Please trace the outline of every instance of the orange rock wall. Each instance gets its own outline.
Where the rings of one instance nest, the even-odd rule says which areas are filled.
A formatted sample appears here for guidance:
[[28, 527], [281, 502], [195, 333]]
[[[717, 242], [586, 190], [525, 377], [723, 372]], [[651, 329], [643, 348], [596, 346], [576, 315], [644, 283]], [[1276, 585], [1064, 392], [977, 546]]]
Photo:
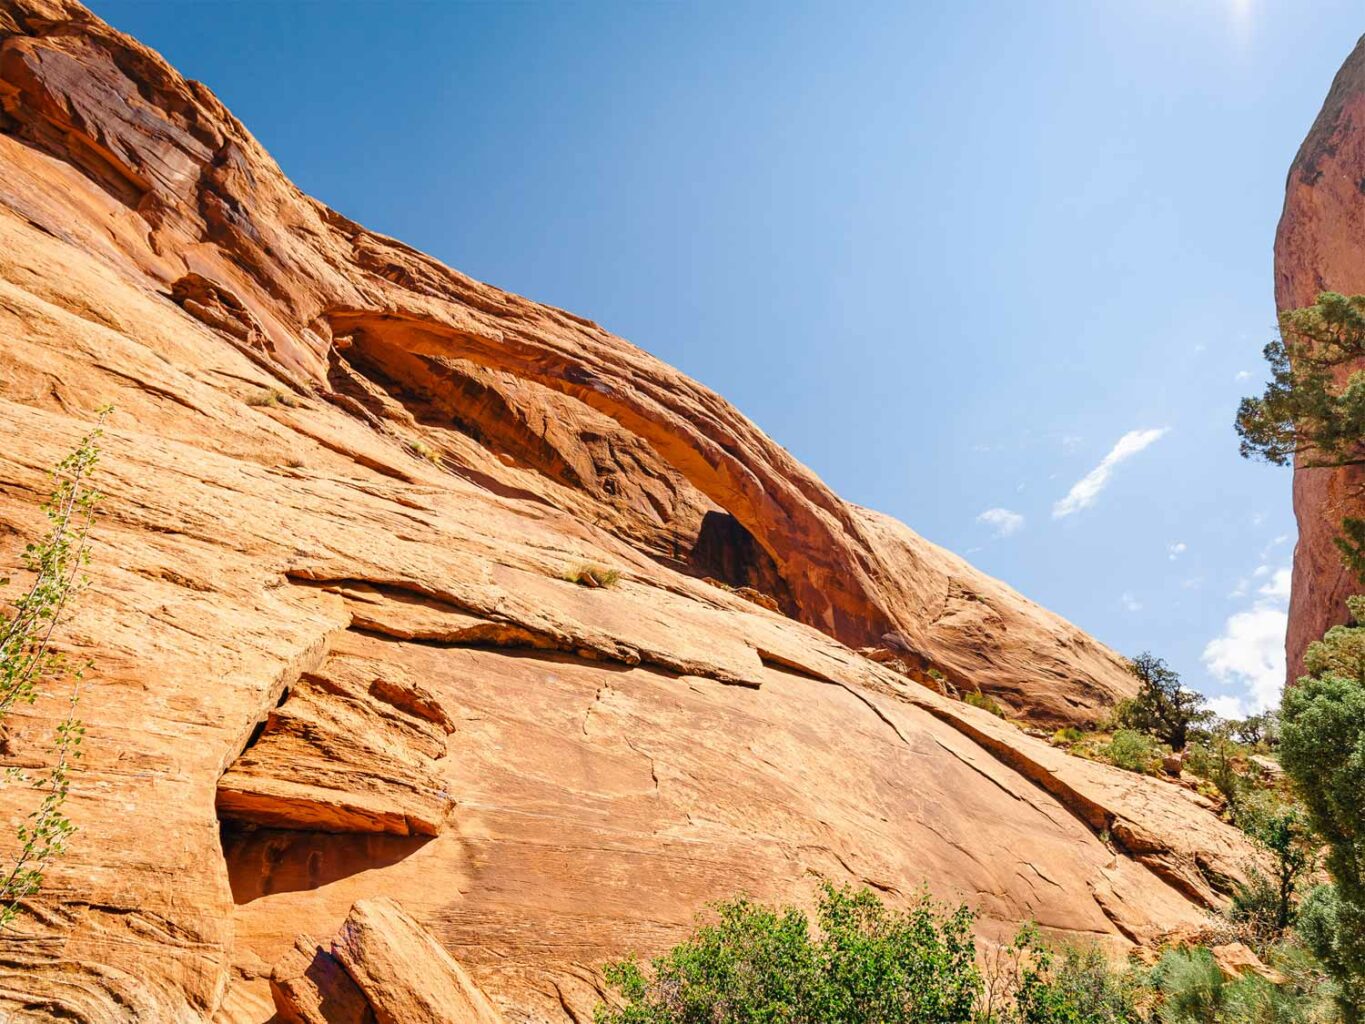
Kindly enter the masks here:
[[[88, 750], [68, 805], [80, 832], [19, 927], [0, 936], [0, 1012], [14, 1019], [261, 1024], [284, 998], [310, 1014], [309, 956], [334, 935], [327, 960], [366, 992], [356, 1017], [434, 995], [351, 962], [344, 927], [358, 901], [394, 899], [508, 1020], [588, 1020], [603, 960], [676, 942], [706, 902], [745, 889], [762, 898], [807, 901], [816, 876], [874, 886], [895, 903], [922, 885], [979, 907], [986, 934], [1006, 935], [1023, 919], [1124, 947], [1197, 922], [1222, 900], [1252, 851], [1192, 790], [1074, 759], [992, 715], [941, 696], [888, 666], [988, 691], [1019, 715], [1047, 726], [1093, 718], [1134, 686], [1119, 657], [1098, 642], [890, 518], [845, 503], [724, 400], [587, 320], [478, 283], [303, 196], [209, 91], [67, 0], [0, 0], [0, 544], [13, 551], [39, 530], [48, 472], [109, 401], [92, 575], [61, 644], [94, 664], [82, 702]], [[11, 716], [3, 762], [41, 766], [60, 700]], [[591, 589], [565, 579], [586, 564], [620, 571], [616, 587]], [[0, 790], [0, 817], [17, 821], [25, 793]]]

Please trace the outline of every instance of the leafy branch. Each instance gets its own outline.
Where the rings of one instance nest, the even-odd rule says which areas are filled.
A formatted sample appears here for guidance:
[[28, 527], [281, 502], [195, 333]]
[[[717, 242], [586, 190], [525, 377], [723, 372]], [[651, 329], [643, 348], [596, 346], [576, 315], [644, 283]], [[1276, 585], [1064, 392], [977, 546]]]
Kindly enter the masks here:
[[[5, 783], [31, 783], [43, 798], [16, 830], [17, 852], [14, 862], [0, 873], [0, 930], [14, 920], [20, 902], [39, 891], [47, 864], [64, 853], [75, 827], [64, 813], [73, 763], [80, 759], [85, 730], [76, 713], [87, 662], [74, 666], [52, 648], [53, 636], [72, 597], [90, 582], [83, 572], [89, 561], [89, 535], [96, 507], [103, 496], [88, 483], [99, 461], [98, 441], [110, 407], [101, 408], [97, 425], [53, 470], [54, 489], [43, 506], [49, 528], [42, 538], [25, 546], [20, 561], [31, 577], [27, 590], [11, 603], [12, 615], [0, 610], [0, 727], [16, 705], [35, 703], [43, 681], [67, 680], [71, 683], [66, 714], [53, 735], [54, 764], [35, 782], [22, 769], [12, 768], [5, 772]], [[0, 587], [11, 585], [8, 577], [0, 579]]]

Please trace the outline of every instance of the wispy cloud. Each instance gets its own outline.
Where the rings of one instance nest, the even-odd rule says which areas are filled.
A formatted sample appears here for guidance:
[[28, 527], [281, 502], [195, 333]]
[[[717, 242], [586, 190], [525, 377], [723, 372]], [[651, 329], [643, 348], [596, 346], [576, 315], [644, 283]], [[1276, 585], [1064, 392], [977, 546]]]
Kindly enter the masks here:
[[1143, 607], [1142, 603], [1134, 597], [1131, 593], [1126, 592], [1121, 595], [1120, 602], [1122, 607], [1129, 612], [1135, 612], [1140, 611]]
[[1119, 464], [1144, 450], [1167, 433], [1169, 428], [1153, 428], [1128, 431], [1104, 457], [1098, 465], [1074, 484], [1066, 496], [1054, 505], [1052, 512], [1053, 518], [1063, 518], [1093, 504], [1108, 483], [1114, 470]]
[[1025, 519], [1023, 515], [1001, 507], [995, 507], [984, 511], [975, 518], [977, 522], [992, 527], [995, 537], [1008, 537], [1018, 532], [1025, 525]]
[[1183, 542], [1176, 542], [1168, 545], [1168, 556], [1170, 561], [1175, 561], [1188, 550], [1187, 544]]

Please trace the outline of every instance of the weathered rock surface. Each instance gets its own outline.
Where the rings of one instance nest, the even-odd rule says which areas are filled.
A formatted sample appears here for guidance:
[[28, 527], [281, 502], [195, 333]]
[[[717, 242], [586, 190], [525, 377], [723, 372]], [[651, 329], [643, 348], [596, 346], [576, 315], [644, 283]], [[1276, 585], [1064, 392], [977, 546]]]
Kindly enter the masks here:
[[301, 936], [275, 967], [269, 980], [277, 1018], [284, 1024], [377, 1024], [374, 1011], [364, 993], [328, 949], [306, 936]]
[[379, 1024], [503, 1024], [503, 1018], [462, 969], [439, 944], [391, 899], [357, 901], [332, 944], [332, 954], [343, 966], [368, 1001]]
[[[1181, 787], [1073, 759], [994, 717], [911, 681], [931, 668], [1042, 723], [1090, 719], [1133, 684], [1110, 650], [887, 517], [846, 504], [719, 397], [582, 318], [477, 283], [304, 197], [208, 90], [66, 0], [0, 0], [0, 541], [9, 552], [39, 529], [48, 471], [109, 401], [92, 585], [62, 641], [93, 664], [83, 702], [88, 752], [68, 805], [81, 833], [22, 923], [0, 938], [0, 1011], [15, 1020], [261, 1023], [282, 998], [306, 1021], [339, 968], [363, 990], [371, 943], [300, 939], [338, 935], [356, 905], [393, 897], [510, 1020], [589, 1020], [603, 960], [675, 942], [706, 902], [745, 889], [761, 899], [808, 900], [815, 875], [873, 885], [896, 902], [921, 885], [979, 906], [986, 931], [1007, 935], [1021, 919], [1121, 946], [1199, 923], [1253, 851]], [[11, 719], [5, 762], [40, 764], [61, 703], [47, 700]], [[562, 577], [583, 564], [620, 570], [617, 586], [586, 589]], [[26, 807], [13, 789], [0, 792], [0, 819], [14, 821]]]
[[[1348, 294], [1365, 293], [1365, 42], [1361, 41], [1343, 64], [1316, 119], [1290, 168], [1275, 248], [1276, 302], [1281, 311], [1311, 305], [1322, 290], [1333, 290]], [[1302, 658], [1308, 644], [1320, 638], [1328, 627], [1347, 620], [1346, 598], [1362, 589], [1343, 565], [1334, 543], [1343, 515], [1365, 515], [1365, 476], [1359, 466], [1336, 469], [1295, 467], [1292, 496], [1298, 525], [1286, 646], [1289, 680], [1302, 674]]]
[[387, 665], [331, 661], [314, 673], [305, 673], [281, 698], [279, 707], [271, 711], [259, 734], [218, 782], [216, 805], [220, 819], [239, 823], [338, 832], [380, 832], [401, 835], [440, 833], [453, 802], [435, 772], [435, 761], [446, 754], [446, 736], [455, 729], [438, 702], [422, 686], [383, 677]]

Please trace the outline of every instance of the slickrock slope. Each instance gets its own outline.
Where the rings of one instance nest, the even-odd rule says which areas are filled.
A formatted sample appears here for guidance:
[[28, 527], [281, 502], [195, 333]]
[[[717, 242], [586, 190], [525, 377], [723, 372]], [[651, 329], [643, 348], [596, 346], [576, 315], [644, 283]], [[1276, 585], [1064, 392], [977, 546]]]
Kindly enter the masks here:
[[[1290, 168], [1275, 249], [1276, 302], [1281, 310], [1310, 306], [1323, 289], [1350, 294], [1365, 293], [1365, 38], [1343, 63], [1317, 118]], [[1295, 550], [1288, 634], [1286, 641], [1289, 679], [1302, 673], [1302, 656], [1308, 644], [1320, 638], [1328, 627], [1346, 620], [1345, 598], [1362, 589], [1344, 568], [1334, 542], [1342, 515], [1365, 515], [1365, 476], [1359, 466], [1340, 469], [1295, 469], [1292, 495], [1300, 536]]]
[[[355, 908], [388, 948], [438, 943], [507, 1021], [589, 1020], [602, 960], [674, 942], [705, 902], [744, 889], [762, 898], [809, 899], [815, 875], [873, 885], [896, 901], [920, 886], [979, 905], [987, 932], [1007, 934], [1020, 919], [1122, 945], [1199, 922], [1252, 852], [1187, 789], [1069, 758], [1011, 725], [914, 682], [935, 666], [960, 688], [979, 686], [1040, 723], [1087, 719], [1132, 686], [1117, 656], [1076, 629], [887, 518], [844, 503], [722, 399], [587, 321], [475, 282], [302, 196], [209, 91], [70, 2], [0, 0], [0, 539], [10, 551], [38, 530], [47, 472], [109, 401], [92, 588], [82, 598], [66, 643], [95, 662], [84, 699], [88, 752], [69, 806], [81, 832], [22, 925], [0, 938], [0, 1012], [16, 1020], [257, 1023], [315, 1012], [321, 984], [349, 980], [343, 1019], [383, 1019], [384, 1006], [449, 996], [380, 977], [342, 927]], [[46, 701], [12, 719], [3, 759], [34, 764], [61, 708]], [[622, 571], [615, 588], [588, 589], [562, 578], [585, 563]], [[19, 793], [0, 792], [4, 821], [20, 813]]]

